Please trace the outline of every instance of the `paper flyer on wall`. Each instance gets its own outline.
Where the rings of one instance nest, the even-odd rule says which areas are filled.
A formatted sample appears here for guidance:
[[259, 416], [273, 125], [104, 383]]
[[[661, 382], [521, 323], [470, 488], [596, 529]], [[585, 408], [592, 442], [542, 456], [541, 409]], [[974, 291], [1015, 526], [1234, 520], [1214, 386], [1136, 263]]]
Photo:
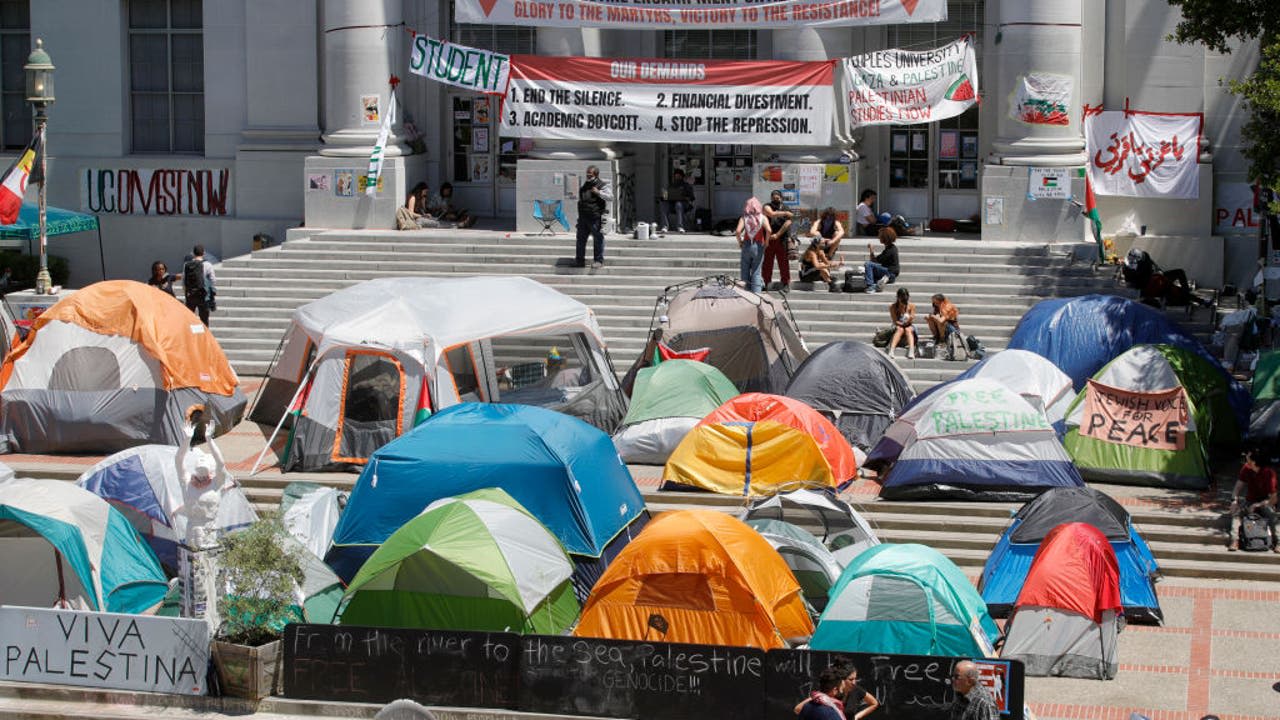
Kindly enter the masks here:
[[456, 0], [455, 13], [457, 22], [570, 27], [603, 27], [627, 29], [684, 29], [740, 28], [747, 25], [757, 29], [798, 27], [876, 25], [943, 21], [947, 19], [947, 0], [768, 0], [701, 0], [695, 4], [683, 0]]

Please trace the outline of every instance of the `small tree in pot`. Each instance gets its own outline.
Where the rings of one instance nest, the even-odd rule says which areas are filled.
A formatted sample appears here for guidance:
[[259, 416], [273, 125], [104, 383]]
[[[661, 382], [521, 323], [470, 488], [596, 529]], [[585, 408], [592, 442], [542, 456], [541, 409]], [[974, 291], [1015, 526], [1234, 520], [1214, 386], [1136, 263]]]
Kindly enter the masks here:
[[271, 695], [281, 658], [280, 638], [286, 623], [302, 621], [298, 594], [304, 575], [294, 544], [288, 542], [286, 532], [277, 518], [261, 519], [244, 530], [223, 537], [219, 561], [227, 590], [218, 603], [222, 622], [213, 645], [213, 652], [224, 694], [259, 699]]

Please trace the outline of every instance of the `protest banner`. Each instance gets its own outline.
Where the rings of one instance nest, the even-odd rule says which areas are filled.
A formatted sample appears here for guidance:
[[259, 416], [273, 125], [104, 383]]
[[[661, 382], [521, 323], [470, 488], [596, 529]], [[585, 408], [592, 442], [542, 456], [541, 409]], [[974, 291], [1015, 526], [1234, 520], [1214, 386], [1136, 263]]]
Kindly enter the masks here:
[[414, 33], [411, 40], [410, 71], [414, 74], [447, 84], [481, 93], [502, 94], [506, 88], [510, 65], [509, 56], [487, 50], [474, 48]]
[[777, 61], [699, 61], [648, 59], [620, 59], [515, 55], [511, 59], [510, 82], [503, 103], [501, 132], [502, 136], [555, 139], [670, 143], [727, 143], [781, 145], [825, 145], [830, 142], [833, 107], [833, 61], [805, 62]]
[[1071, 191], [1070, 169], [1062, 167], [1030, 167], [1029, 172], [1029, 184], [1028, 195], [1034, 199], [1071, 199]]
[[977, 102], [978, 87], [976, 57], [971, 38], [967, 36], [940, 48], [920, 52], [889, 49], [843, 59], [842, 93], [846, 119], [850, 127], [926, 123], [957, 116]]
[[193, 695], [206, 694], [205, 682], [209, 655], [208, 625], [202, 620], [9, 606], [0, 607], [0, 679], [8, 680]]
[[1089, 380], [1087, 385], [1083, 416], [1079, 430], [1081, 435], [1105, 442], [1159, 450], [1180, 450], [1184, 448], [1188, 419], [1187, 401], [1184, 389], [1180, 387], [1151, 392], [1138, 392], [1113, 387]]
[[1203, 121], [1202, 114], [1157, 114], [1129, 111], [1087, 112], [1085, 122], [1087, 170], [1096, 195], [1180, 199], [1196, 199], [1199, 193], [1198, 161]]
[[943, 21], [947, 19], [946, 0], [764, 0], [700, 0], [696, 4], [685, 0], [456, 0], [455, 11], [457, 22], [572, 27], [603, 27], [629, 29], [686, 29], [739, 28], [749, 25], [755, 29], [796, 27], [869, 25]]
[[1220, 235], [1254, 234], [1258, 232], [1262, 215], [1254, 210], [1257, 199], [1257, 192], [1255, 186], [1242, 182], [1231, 183], [1215, 183], [1214, 233]]
[[1018, 78], [1009, 99], [1009, 117], [1022, 123], [1030, 125], [1049, 125], [1066, 126], [1070, 125], [1069, 110], [1073, 85], [1072, 76], [1049, 73], [1031, 73]]

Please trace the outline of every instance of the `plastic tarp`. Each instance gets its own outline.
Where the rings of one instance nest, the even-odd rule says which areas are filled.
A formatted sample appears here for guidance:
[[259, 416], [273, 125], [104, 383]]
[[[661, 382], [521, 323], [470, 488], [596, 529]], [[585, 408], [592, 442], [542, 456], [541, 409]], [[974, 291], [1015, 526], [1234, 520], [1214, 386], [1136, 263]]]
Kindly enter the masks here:
[[745, 520], [768, 519], [779, 520], [804, 527], [814, 527], [814, 532], [831, 552], [842, 568], [865, 549], [881, 543], [870, 525], [853, 507], [829, 490], [814, 490], [802, 489], [754, 500], [741, 516]]
[[814, 629], [803, 603], [800, 587], [782, 558], [759, 533], [731, 516], [713, 510], [681, 510], [659, 514], [604, 572], [584, 607], [575, 635], [581, 637], [638, 640], [654, 637], [650, 617], [657, 613], [665, 622], [667, 630], [658, 635], [665, 642], [741, 646], [769, 649], [786, 647], [789, 640], [808, 637]]
[[607, 434], [575, 418], [536, 407], [465, 402], [443, 410], [375, 452], [356, 483], [334, 534], [334, 544], [326, 558], [341, 577], [351, 578], [370, 553], [394, 532], [435, 500], [489, 487], [502, 488], [548, 528], [572, 555], [599, 558], [610, 543], [645, 512], [644, 500]]
[[1253, 403], [1250, 418], [1248, 434], [1250, 440], [1280, 442], [1280, 350], [1270, 350], [1260, 354], [1255, 371], [1252, 386]]
[[656, 366], [642, 369], [637, 374], [630, 406], [620, 429], [612, 436], [620, 454], [627, 463], [664, 464], [685, 434], [706, 415], [738, 394], [738, 390], [720, 371], [705, 363], [678, 359], [665, 361]]
[[850, 444], [865, 451], [870, 450], [914, 395], [909, 382], [892, 360], [872, 346], [857, 340], [826, 344], [818, 349], [803, 362], [783, 394], [809, 405], [834, 423]]
[[[91, 231], [99, 229], [99, 222], [97, 216], [65, 209], [46, 206], [46, 236], [50, 237], [79, 232]], [[38, 240], [40, 236], [39, 215], [38, 203], [22, 202], [17, 220], [13, 224], [0, 226], [0, 239]]]
[[286, 486], [283, 492], [280, 510], [281, 519], [286, 531], [316, 556], [324, 557], [330, 546], [334, 530], [341, 515], [341, 508], [346, 499], [346, 494], [330, 487], [308, 482], [293, 482]]

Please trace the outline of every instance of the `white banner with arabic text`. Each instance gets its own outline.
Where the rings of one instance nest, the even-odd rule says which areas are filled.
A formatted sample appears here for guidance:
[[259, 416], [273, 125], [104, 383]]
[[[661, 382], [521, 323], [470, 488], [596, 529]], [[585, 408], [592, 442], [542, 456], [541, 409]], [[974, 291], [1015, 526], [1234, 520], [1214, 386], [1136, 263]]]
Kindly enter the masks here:
[[971, 38], [965, 37], [938, 48], [925, 51], [884, 50], [843, 59], [842, 90], [845, 122], [850, 129], [862, 126], [927, 123], [957, 116], [976, 103], [978, 90], [976, 55]]
[[1106, 111], [1088, 116], [1085, 120], [1089, 178], [1097, 195], [1153, 198], [1194, 199], [1199, 195], [1198, 161], [1203, 120], [1199, 114], [1150, 114], [1138, 112]]
[[572, 27], [604, 27], [628, 29], [684, 29], [741, 28], [748, 26], [753, 29], [894, 24], [920, 22], [939, 22], [947, 19], [947, 0], [703, 0], [693, 3], [688, 0], [456, 0], [455, 12], [457, 22]]

